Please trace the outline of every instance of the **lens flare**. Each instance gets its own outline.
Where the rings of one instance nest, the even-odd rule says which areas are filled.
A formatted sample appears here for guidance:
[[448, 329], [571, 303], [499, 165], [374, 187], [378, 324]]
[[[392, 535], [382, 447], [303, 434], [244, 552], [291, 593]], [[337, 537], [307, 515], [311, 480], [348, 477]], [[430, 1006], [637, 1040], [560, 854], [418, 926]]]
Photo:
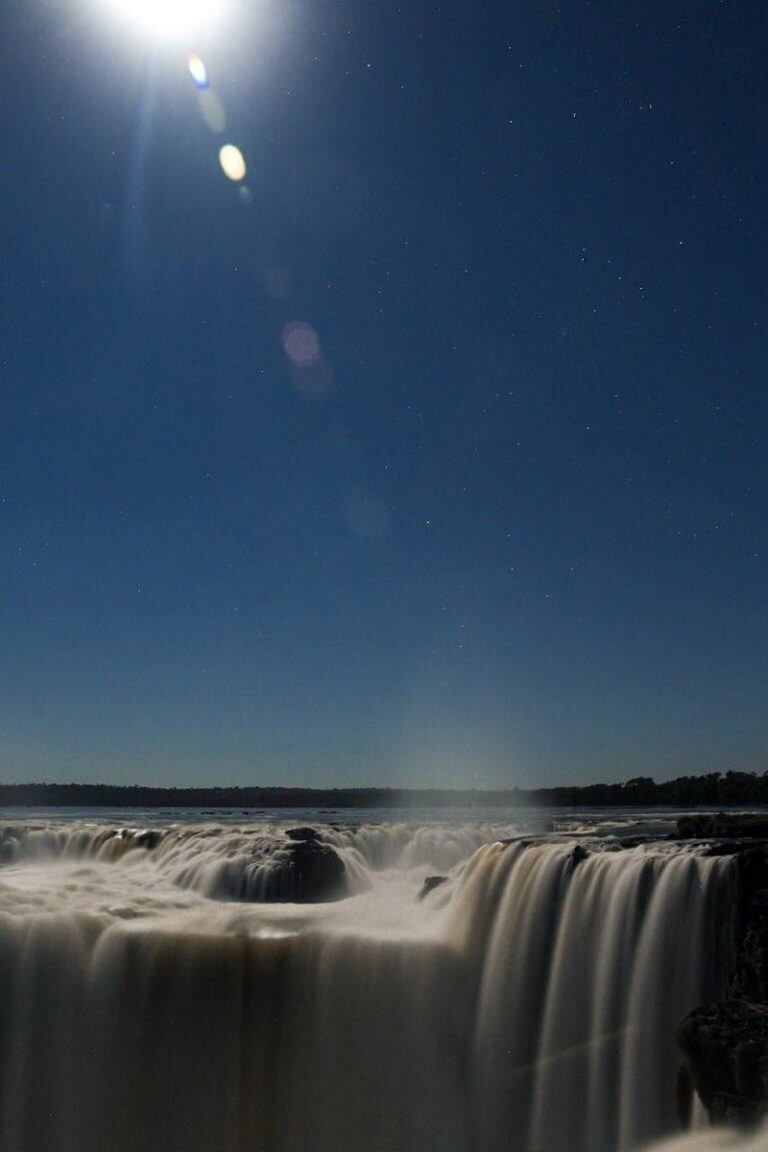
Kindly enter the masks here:
[[198, 89], [207, 89], [209, 85], [207, 71], [203, 61], [198, 55], [190, 54], [188, 58], [188, 68], [191, 76], [195, 84]]
[[300, 367], [307, 367], [317, 362], [320, 358], [321, 353], [319, 337], [311, 325], [303, 321], [293, 321], [283, 328], [282, 339], [284, 351], [292, 363]]
[[222, 101], [214, 90], [209, 87], [199, 91], [197, 97], [200, 114], [209, 129], [215, 133], [222, 133], [226, 127], [226, 114]]
[[240, 150], [235, 146], [231, 144], [227, 144], [220, 149], [219, 156], [219, 161], [222, 169], [227, 177], [234, 182], [239, 182], [245, 177], [247, 169], [244, 158]]

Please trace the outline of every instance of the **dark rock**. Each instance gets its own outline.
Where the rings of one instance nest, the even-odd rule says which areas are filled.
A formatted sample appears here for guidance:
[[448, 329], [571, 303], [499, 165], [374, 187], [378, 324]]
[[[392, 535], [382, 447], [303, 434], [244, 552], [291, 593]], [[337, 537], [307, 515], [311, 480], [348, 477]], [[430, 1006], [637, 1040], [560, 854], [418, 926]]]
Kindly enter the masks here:
[[6, 837], [0, 843], [0, 862], [4, 863], [13, 861], [19, 846], [17, 841], [12, 837]]
[[736, 960], [731, 990], [732, 996], [768, 1004], [768, 849], [764, 847], [753, 847], [741, 853], [737, 857], [739, 902], [736, 929]]
[[[686, 1079], [697, 1090], [714, 1123], [751, 1123], [768, 1113], [768, 845], [745, 837], [763, 835], [768, 829], [768, 817], [758, 814], [684, 816], [678, 823], [680, 834], [690, 838], [721, 836], [729, 838], [711, 845], [711, 855], [734, 854], [732, 904], [716, 917], [720, 931], [728, 934], [731, 941], [731, 958], [727, 972], [715, 983], [729, 988], [727, 1000], [695, 1009], [680, 1024], [678, 1037], [685, 1064], [678, 1086], [678, 1107], [682, 1116], [685, 1111]], [[722, 949], [714, 946], [714, 955], [723, 955]]]
[[256, 846], [252, 859], [242, 856], [224, 863], [215, 876], [212, 887], [206, 887], [206, 894], [216, 899], [260, 903], [317, 903], [335, 901], [347, 897], [350, 893], [347, 871], [343, 861], [332, 846], [315, 841], [275, 841], [272, 845], [261, 843]]
[[685, 1017], [678, 1028], [678, 1039], [685, 1063], [681, 1080], [689, 1079], [715, 1123], [753, 1124], [768, 1112], [768, 1005], [733, 999], [717, 1004], [697, 1008]]
[[320, 837], [319, 832], [313, 827], [308, 826], [306, 827], [297, 827], [285, 830], [285, 835], [290, 839], [294, 841], [311, 842], [320, 842]]
[[[213, 898], [257, 903], [318, 903], [340, 900], [350, 895], [349, 877], [344, 862], [332, 846], [321, 841], [313, 829], [308, 829], [312, 837], [305, 839], [282, 839], [278, 836], [268, 841], [258, 837], [251, 859], [245, 854], [225, 863], [217, 872], [212, 891], [206, 890]], [[305, 833], [305, 829], [294, 829], [294, 833]]]
[[155, 849], [163, 838], [164, 832], [158, 829], [147, 829], [137, 834], [135, 838], [136, 845], [150, 851]]
[[422, 900], [432, 891], [447, 882], [448, 877], [443, 875], [435, 875], [426, 877], [419, 895], [418, 899]]
[[752, 837], [768, 839], [768, 813], [711, 813], [709, 814], [693, 814], [682, 816], [677, 819], [677, 837], [687, 839], [736, 838]]
[[331, 846], [322, 843], [317, 839], [291, 841], [287, 851], [287, 870], [282, 870], [291, 894], [284, 898], [297, 902], [310, 903], [332, 901], [344, 898], [349, 894], [345, 864]]

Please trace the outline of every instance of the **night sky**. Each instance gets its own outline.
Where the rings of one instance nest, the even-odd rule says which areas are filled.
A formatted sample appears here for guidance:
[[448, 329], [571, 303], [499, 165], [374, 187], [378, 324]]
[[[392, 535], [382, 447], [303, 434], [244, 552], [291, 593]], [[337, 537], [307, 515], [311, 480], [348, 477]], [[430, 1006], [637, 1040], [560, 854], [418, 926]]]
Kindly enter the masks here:
[[[232, 0], [214, 29], [159, 42], [107, 0], [5, 1], [0, 10], [0, 430], [0, 779], [175, 784], [538, 786], [731, 769], [768, 770], [768, 483], [766, 357], [766, 7], [756, 2], [415, 0]], [[248, 169], [243, 181], [227, 179], [217, 155], [225, 143], [240, 148]], [[187, 52], [201, 56], [210, 87], [195, 85]]]

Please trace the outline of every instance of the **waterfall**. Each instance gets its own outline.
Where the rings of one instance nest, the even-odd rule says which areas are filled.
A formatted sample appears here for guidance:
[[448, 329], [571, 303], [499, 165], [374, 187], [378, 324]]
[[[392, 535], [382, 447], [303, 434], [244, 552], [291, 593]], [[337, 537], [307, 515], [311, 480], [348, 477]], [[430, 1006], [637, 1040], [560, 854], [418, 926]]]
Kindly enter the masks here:
[[[731, 861], [658, 845], [618, 849], [563, 841], [477, 844], [477, 825], [451, 831], [444, 846], [434, 828], [376, 832], [318, 826], [318, 833], [367, 878], [346, 901], [309, 906], [244, 904], [210, 896], [210, 888], [190, 881], [196, 857], [203, 872], [218, 861], [249, 861], [248, 842], [260, 861], [277, 829], [185, 828], [120, 836], [97, 832], [16, 833], [0, 877], [0, 1150], [10, 1152], [132, 1152], [139, 1146], [174, 1152], [600, 1152], [619, 1152], [675, 1130], [675, 1023], [694, 1004], [715, 994], [726, 967], [733, 870]], [[416, 899], [425, 873], [440, 860], [455, 873], [424, 900]]]
[[519, 1149], [529, 1152], [600, 1152], [634, 1148], [656, 1135], [675, 1129], [675, 1078], [678, 1059], [674, 1042], [674, 1025], [692, 1005], [717, 993], [727, 962], [731, 869], [729, 860], [640, 848], [585, 855], [571, 846], [488, 845], [474, 856], [457, 899], [457, 925], [473, 955], [480, 985], [472, 1049], [479, 1147], [485, 1152]]
[[712, 1129], [705, 1133], [677, 1137], [657, 1143], [645, 1150], [645, 1152], [765, 1152], [768, 1147], [768, 1126], [764, 1124], [759, 1129], [747, 1133], [724, 1129]]

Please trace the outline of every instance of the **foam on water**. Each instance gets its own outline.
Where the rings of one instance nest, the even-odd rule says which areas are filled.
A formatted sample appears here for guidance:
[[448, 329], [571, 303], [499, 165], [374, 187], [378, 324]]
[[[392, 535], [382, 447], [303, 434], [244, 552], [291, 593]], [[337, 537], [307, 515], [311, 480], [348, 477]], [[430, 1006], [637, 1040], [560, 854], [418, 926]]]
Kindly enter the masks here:
[[647, 1152], [766, 1152], [768, 1148], [768, 1126], [764, 1126], [755, 1131], [747, 1133], [739, 1133], [726, 1129], [712, 1129], [706, 1132], [686, 1135], [659, 1142], [648, 1148]]

